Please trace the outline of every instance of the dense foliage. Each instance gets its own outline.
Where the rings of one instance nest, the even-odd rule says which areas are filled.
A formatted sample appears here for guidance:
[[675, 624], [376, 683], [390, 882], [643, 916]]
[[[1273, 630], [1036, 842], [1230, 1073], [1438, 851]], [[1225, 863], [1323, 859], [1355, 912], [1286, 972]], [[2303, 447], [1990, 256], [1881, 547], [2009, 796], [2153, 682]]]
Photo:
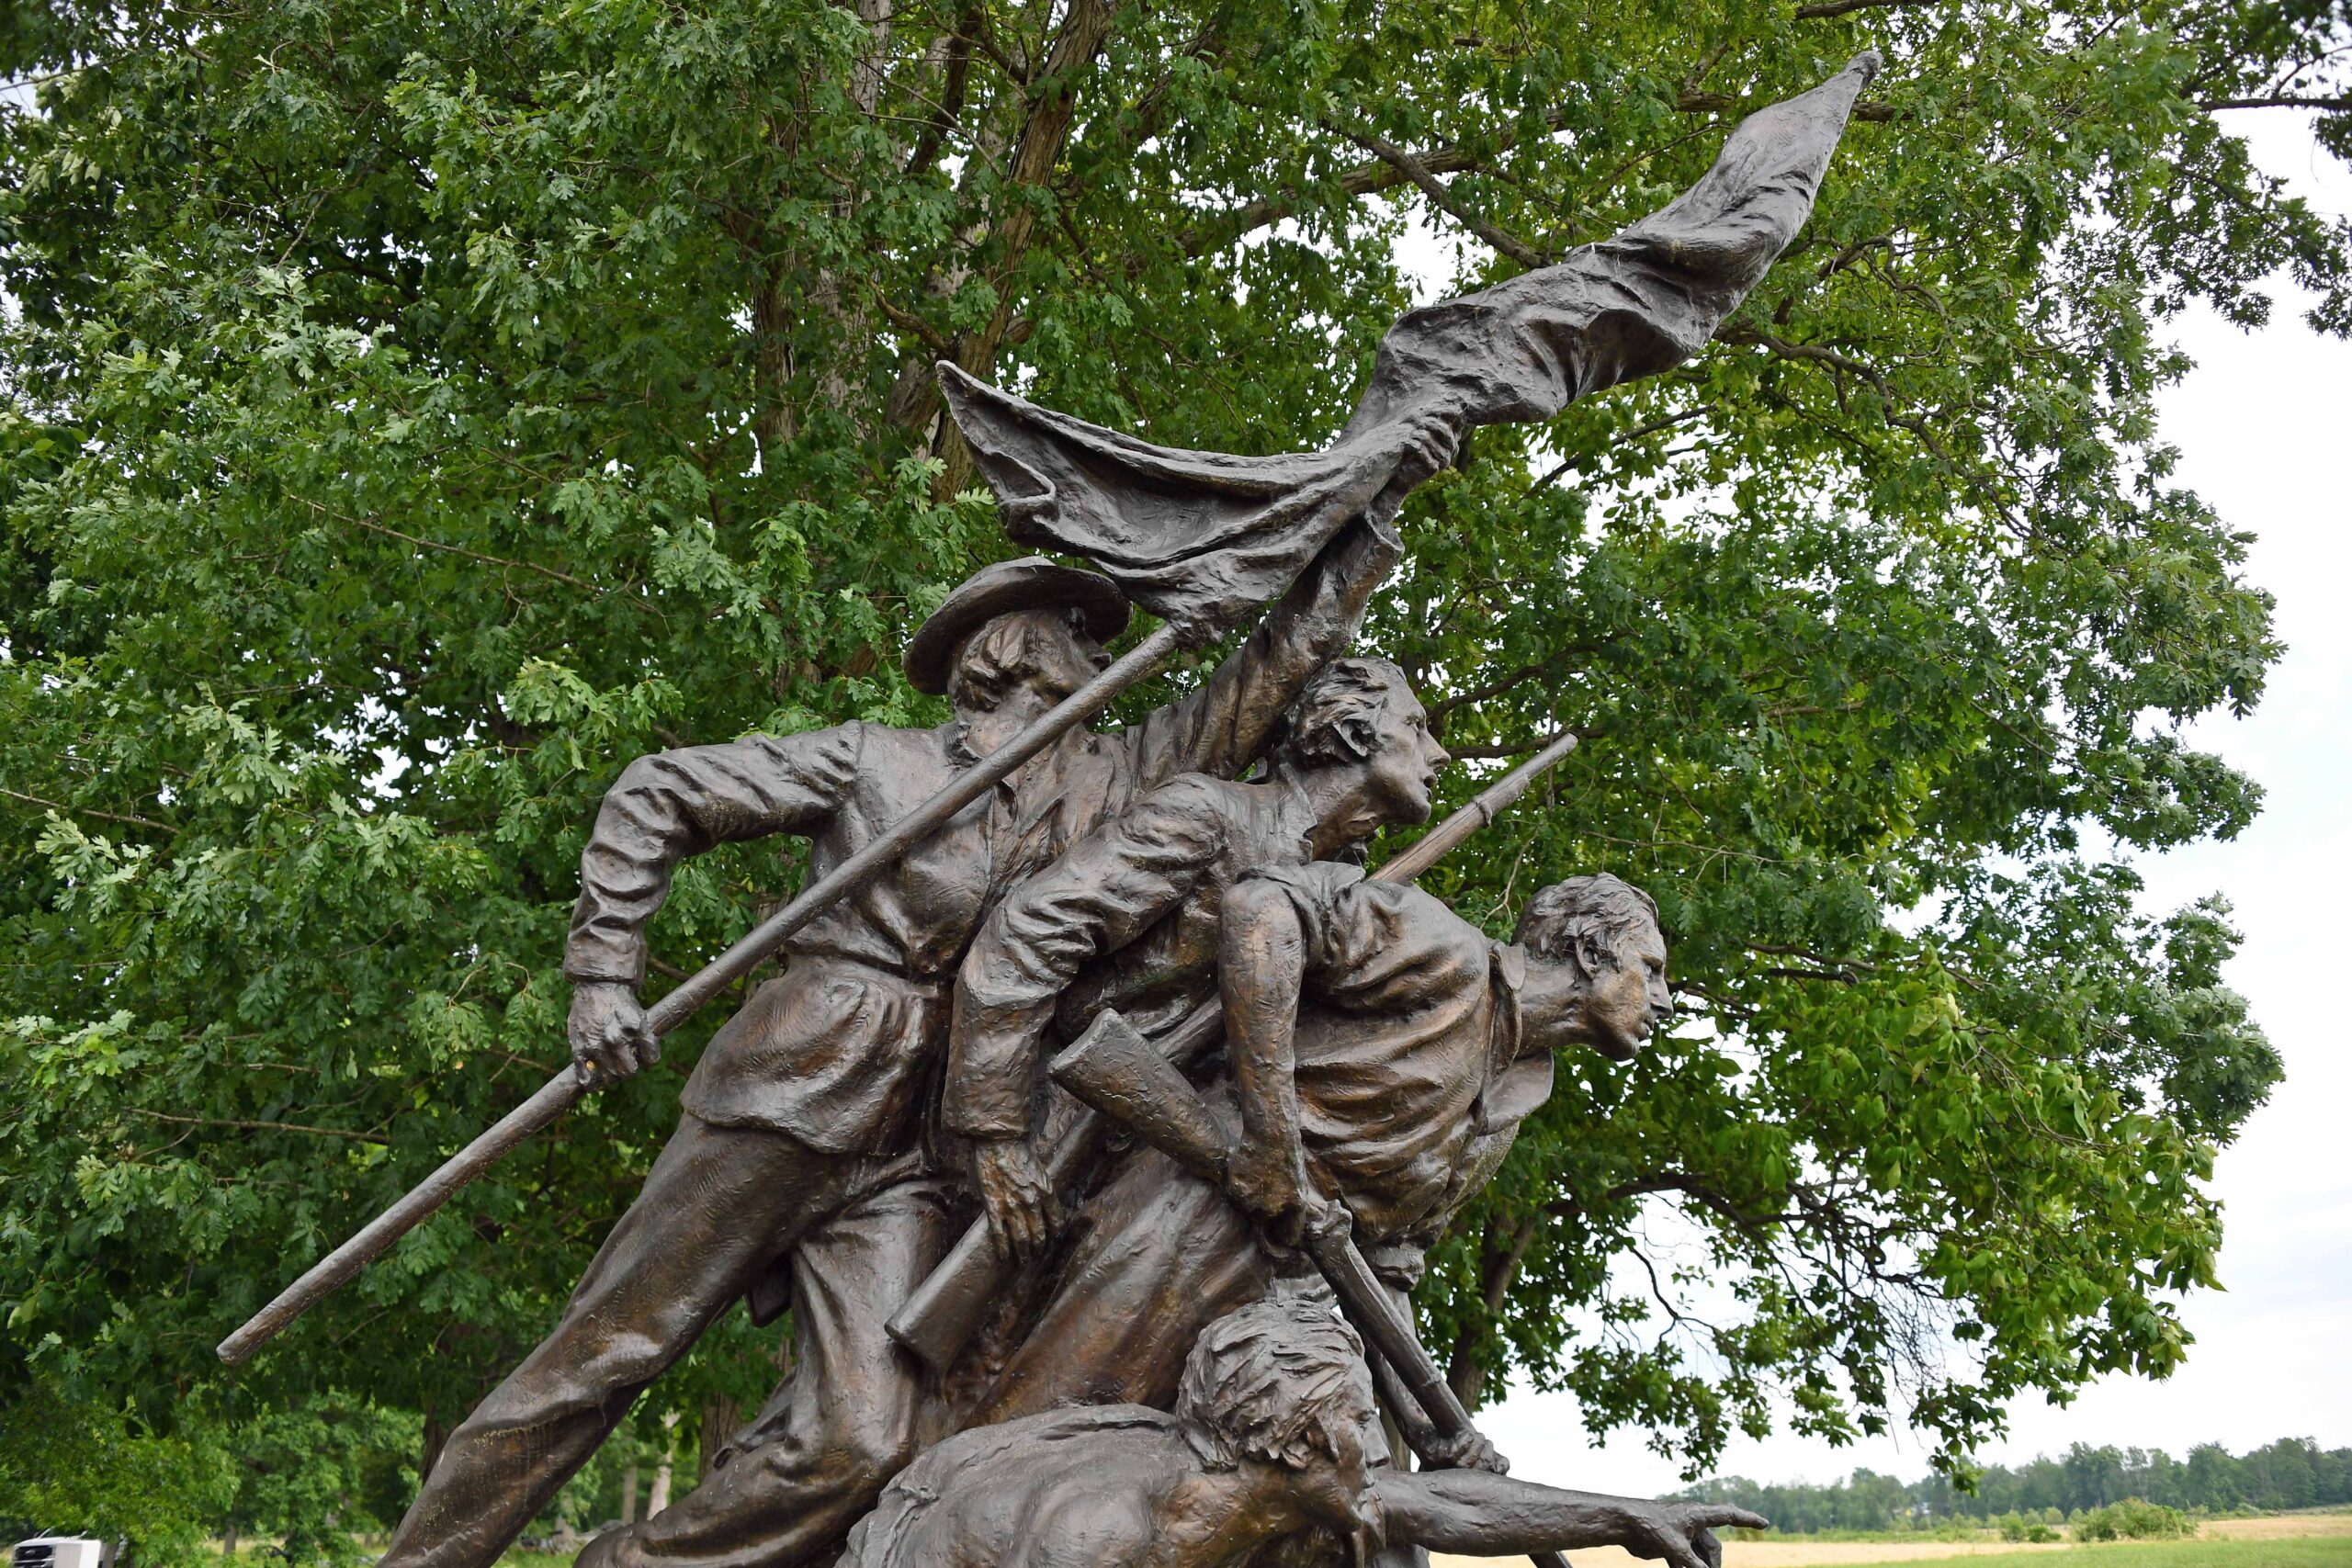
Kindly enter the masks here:
[[[334, 1393], [422, 1414], [425, 1446], [530, 1342], [650, 1161], [708, 1021], [480, 1185], [233, 1381], [210, 1360], [222, 1332], [564, 1060], [560, 950], [578, 851], [600, 791], [642, 750], [852, 717], [935, 721], [894, 667], [905, 631], [965, 570], [1008, 548], [937, 415], [937, 357], [1163, 442], [1264, 451], [1325, 441], [1412, 283], [1398, 261], [1409, 214], [1458, 239], [1459, 282], [1500, 277], [1645, 211], [1703, 169], [1733, 118], [1881, 43], [1892, 62], [1839, 153], [1809, 233], [1701, 360], [1531, 431], [1487, 431], [1407, 515], [1410, 554], [1371, 632], [1415, 674], [1471, 775], [1566, 727], [1586, 741], [1549, 791], [1446, 866], [1440, 887], [1498, 930], [1527, 889], [1569, 871], [1614, 868], [1658, 895], [1690, 1021], [1636, 1066], [1572, 1061], [1556, 1101], [1436, 1262], [1424, 1313], [1474, 1393], [1512, 1364], [1577, 1390], [1594, 1426], [1650, 1425], [1699, 1465], [1787, 1398], [1801, 1427], [1837, 1435], [1910, 1415], [1959, 1459], [2017, 1393], [2178, 1363], [2177, 1292], [2211, 1282], [2221, 1220], [2204, 1181], [2278, 1067], [2219, 971], [2236, 941], [2217, 904], [2144, 919], [2128, 854], [2238, 830], [2256, 787], [2177, 735], [2192, 715], [2253, 705], [2277, 648], [2231, 525], [2171, 482], [2150, 399], [2180, 368], [2163, 320], [2193, 299], [2258, 323], [2266, 276], [2289, 268], [2332, 332], [2352, 325], [2346, 240], [2253, 169], [2228, 118], [2256, 100], [2318, 103], [2327, 145], [2347, 152], [2340, 11], [2324, 0], [2133, 6], [2116, 0], [1711, 0], [1663, 8], [1563, 0], [1218, 0], [1156, 7], [999, 0], [25, 0], [0, 25], [0, 1399], [92, 1398], [164, 1430], [201, 1393], [232, 1423]], [[655, 928], [662, 977], [683, 974], [790, 885], [792, 854], [759, 847], [697, 863]], [[645, 1408], [725, 1411], [775, 1374], [738, 1315]], [[1695, 1306], [1636, 1221], [1667, 1203], [1699, 1229], [1713, 1295]]]
[[[2074, 1444], [2060, 1460], [2041, 1457], [2016, 1469], [1996, 1465], [1984, 1468], [1973, 1491], [1959, 1490], [1948, 1475], [1931, 1474], [1911, 1483], [1864, 1469], [1831, 1484], [1760, 1483], [1737, 1477], [1713, 1478], [1678, 1495], [1695, 1500], [1729, 1502], [1762, 1513], [1781, 1531], [1883, 1530], [1939, 1519], [2083, 1518], [2133, 1503], [2179, 1512], [2278, 1511], [2352, 1505], [2352, 1449], [2322, 1450], [2309, 1438], [2284, 1438], [2235, 1457], [2220, 1444], [2199, 1445], [2180, 1461], [2159, 1450]], [[2118, 1515], [2114, 1526], [2123, 1530], [2132, 1521]]]
[[202, 1561], [201, 1538], [217, 1534], [231, 1553], [241, 1538], [266, 1537], [285, 1562], [347, 1568], [362, 1557], [355, 1534], [390, 1530], [415, 1492], [414, 1416], [331, 1394], [231, 1425], [202, 1407], [178, 1412], [169, 1436], [154, 1435], [134, 1410], [62, 1396], [41, 1384], [10, 1403], [10, 1421], [0, 1431], [0, 1525], [10, 1542], [36, 1532], [82, 1534], [130, 1543], [135, 1562], [147, 1566]]

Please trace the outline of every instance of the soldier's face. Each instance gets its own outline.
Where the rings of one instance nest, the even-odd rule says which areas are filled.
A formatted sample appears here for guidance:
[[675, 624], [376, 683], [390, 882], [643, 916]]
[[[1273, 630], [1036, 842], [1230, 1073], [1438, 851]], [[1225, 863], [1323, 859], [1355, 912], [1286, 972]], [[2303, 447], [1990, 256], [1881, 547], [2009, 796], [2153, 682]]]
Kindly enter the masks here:
[[974, 754], [983, 756], [1005, 744], [1100, 672], [1110, 660], [1101, 646], [1077, 629], [1067, 613], [1034, 612], [1004, 618], [967, 644], [960, 656], [953, 699], [967, 745]]
[[1328, 1454], [1318, 1451], [1298, 1469], [1295, 1482], [1306, 1495], [1312, 1511], [1344, 1532], [1358, 1533], [1376, 1517], [1375, 1498], [1369, 1471], [1376, 1457], [1368, 1451], [1364, 1435], [1378, 1432], [1376, 1416], [1367, 1397], [1355, 1408], [1328, 1416], [1323, 1425], [1332, 1450]]
[[1667, 946], [1655, 922], [1645, 919], [1605, 950], [1585, 944], [1577, 958], [1541, 959], [1531, 954], [1521, 995], [1522, 1027], [1531, 1048], [1556, 1049], [1574, 1043], [1588, 1044], [1614, 1060], [1629, 1060], [1672, 1011], [1672, 1000], [1666, 976]]
[[1432, 793], [1441, 769], [1452, 759], [1430, 731], [1426, 711], [1409, 692], [1394, 684], [1373, 735], [1369, 759], [1371, 792], [1376, 807], [1384, 820], [1411, 824], [1425, 821], [1430, 813]]
[[1613, 953], [1596, 955], [1599, 972], [1593, 976], [1584, 1009], [1595, 1045], [1605, 1054], [1620, 1060], [1628, 1059], [1673, 1010], [1666, 973], [1668, 953], [1664, 939], [1655, 923], [1646, 920], [1617, 940]]

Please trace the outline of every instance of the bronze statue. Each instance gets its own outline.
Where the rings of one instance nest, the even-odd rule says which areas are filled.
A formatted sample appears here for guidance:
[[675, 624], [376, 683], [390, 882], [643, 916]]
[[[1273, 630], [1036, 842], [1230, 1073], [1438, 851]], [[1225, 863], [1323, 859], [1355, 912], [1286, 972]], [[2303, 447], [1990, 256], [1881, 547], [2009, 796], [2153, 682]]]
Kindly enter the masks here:
[[[1706, 178], [1657, 214], [1554, 265], [1408, 315], [1387, 334], [1353, 419], [1326, 452], [1258, 458], [1162, 448], [1027, 403], [942, 367], [947, 406], [1015, 537], [1091, 559], [1100, 573], [1032, 558], [984, 569], [951, 594], [906, 650], [909, 680], [949, 698], [956, 717], [932, 731], [863, 724], [674, 750], [633, 762], [608, 794], [586, 852], [567, 959], [574, 1063], [221, 1344], [236, 1363], [584, 1092], [658, 1059], [661, 1034], [779, 951], [785, 964], [717, 1034], [684, 1088], [679, 1125], [546, 1340], [452, 1434], [384, 1560], [399, 1568], [488, 1568], [662, 1373], [740, 1298], [762, 1322], [790, 1308], [797, 1368], [701, 1488], [650, 1521], [592, 1544], [585, 1568], [798, 1568], [851, 1545], [848, 1563], [1227, 1563], [1285, 1534], [1531, 1552], [1605, 1538], [1698, 1568], [1713, 1517], [1524, 1487], [1475, 1469], [1408, 1476], [1366, 1439], [1375, 1385], [1424, 1459], [1499, 1472], [1399, 1310], [1429, 1242], [1490, 1175], [1568, 1045], [1632, 1052], [1665, 1010], [1664, 940], [1648, 900], [1611, 877], [1579, 879], [1537, 895], [1513, 944], [1496, 944], [1428, 895], [1330, 861], [1383, 822], [1419, 820], [1442, 751], [1393, 666], [1341, 657], [1398, 549], [1391, 521], [1475, 424], [1533, 419], [1695, 353], [1798, 232], [1874, 54], [1826, 85], [1743, 121]], [[683, 856], [780, 832], [809, 840], [808, 885], [727, 953], [643, 1010], [644, 931]], [[954, 1245], [953, 1258], [1032, 1262], [1002, 1336], [942, 1377], [885, 1332]], [[1263, 624], [1194, 692], [1114, 736], [1083, 728], [1121, 690], [1272, 602]], [[1079, 1130], [1123, 1118], [1145, 1145], [1115, 1159]], [[1077, 1180], [1086, 1224], [1050, 1236], [1055, 1183]], [[1267, 777], [1235, 784], [1300, 693]], [[1111, 660], [1132, 601], [1165, 623]], [[1371, 1359], [1329, 1312], [1334, 1298], [1374, 1344]]]
[[[1341, 537], [1204, 686], [1114, 737], [1078, 729], [788, 942], [784, 976], [761, 986], [706, 1050], [683, 1092], [680, 1122], [631, 1208], [613, 1228], [548, 1338], [454, 1431], [383, 1561], [396, 1568], [487, 1568], [620, 1421], [638, 1394], [746, 1292], [787, 1279], [800, 1365], [822, 1370], [791, 1439], [763, 1456], [797, 1526], [766, 1546], [781, 1561], [825, 1551], [915, 1450], [917, 1391], [882, 1322], [936, 1260], [947, 1236], [956, 1183], [918, 1134], [944, 1039], [952, 974], [990, 897], [1144, 789], [1180, 773], [1229, 773], [1255, 760], [1287, 697], [1350, 639], [1394, 549], [1372, 529]], [[812, 880], [1091, 677], [1128, 613], [1123, 595], [1104, 578], [1032, 558], [987, 568], [950, 596], [909, 648], [910, 679], [949, 694], [957, 716], [922, 732], [866, 724], [659, 753], [633, 762], [609, 792], [586, 850], [566, 970], [575, 987], [571, 1025], [574, 1054], [599, 1073], [625, 1076], [658, 1055], [634, 996], [644, 971], [643, 927], [662, 901], [676, 861], [718, 843], [792, 831], [809, 839]], [[763, 1316], [786, 1304], [771, 1285]]]
[[[1395, 667], [1351, 660], [1321, 668], [1293, 708], [1272, 776], [1263, 784], [1234, 784], [1192, 773], [1157, 787], [1023, 884], [985, 922], [992, 932], [1039, 907], [1029, 894], [1046, 888], [1115, 921], [1136, 893], [1130, 881], [1103, 877], [1105, 843], [1128, 852], [1126, 872], [1186, 886], [1270, 861], [1303, 864], [1329, 833], [1335, 849], [1385, 821], [1425, 818], [1436, 767], [1445, 760]], [[643, 1524], [605, 1533], [592, 1548], [590, 1568], [618, 1564], [730, 1564], [755, 1541], [762, 1562], [802, 1562], [800, 1540], [829, 1540], [849, 1522], [823, 1510], [840, 1501], [861, 1511], [898, 1462], [842, 1462], [844, 1412], [877, 1406], [870, 1390], [884, 1387], [907, 1443], [915, 1437], [917, 1396], [911, 1364], [888, 1342], [883, 1321], [917, 1278], [835, 1272], [803, 1282], [807, 1244], [794, 1261], [796, 1327], [817, 1371], [794, 1378], [730, 1448], [725, 1462], [693, 1494]], [[941, 1122], [947, 1134], [974, 1136], [977, 1182], [992, 1215], [1001, 1216], [1023, 1181], [1033, 1207], [1018, 1211], [1041, 1226], [1046, 1191], [1019, 1142], [1038, 1077], [1034, 1051], [1006, 1074], [1023, 1077], [993, 1110], [1008, 1120], [1003, 1133], [950, 1089]], [[953, 1201], [953, 1173], [933, 1170], [927, 1181], [892, 1170], [882, 1193], [892, 1210], [922, 1196], [927, 1218], [942, 1222]], [[879, 1202], [845, 1213], [834, 1246], [872, 1257]], [[890, 1259], [926, 1270], [944, 1250], [936, 1224]], [[1088, 913], [1064, 907], [1071, 930], [1046, 942], [1070, 954], [1096, 939], [1075, 931]], [[1380, 702], [1317, 700], [1323, 691], [1351, 691], [1368, 668]], [[844, 1367], [841, 1346], [878, 1341], [876, 1364]], [[703, 1067], [687, 1089], [688, 1115], [701, 1114], [695, 1095]], [[1033, 935], [1045, 921], [1027, 916]]]

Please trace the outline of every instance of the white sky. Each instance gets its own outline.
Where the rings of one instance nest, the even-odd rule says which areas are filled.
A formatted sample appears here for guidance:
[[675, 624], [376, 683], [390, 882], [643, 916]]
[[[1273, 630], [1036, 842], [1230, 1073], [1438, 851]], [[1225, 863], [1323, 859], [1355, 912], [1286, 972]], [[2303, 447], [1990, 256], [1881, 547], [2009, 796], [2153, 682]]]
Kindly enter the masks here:
[[[2301, 300], [2282, 285], [2271, 326], [2246, 335], [2204, 311], [2177, 324], [2177, 335], [2199, 367], [2162, 401], [2164, 436], [2183, 452], [2178, 481], [2202, 494], [2234, 526], [2256, 533], [2248, 574], [2278, 598], [2277, 628], [2288, 648], [2254, 716], [2199, 723], [2188, 735], [2256, 777], [2268, 791], [2264, 813], [2239, 840], [2145, 859], [2146, 908], [2165, 912], [2213, 890], [2229, 897], [2246, 942], [2227, 972], [2285, 1059], [2287, 1079], [2218, 1164], [2214, 1187], [2228, 1207], [2220, 1293], [2199, 1292], [2183, 1309], [2196, 1341], [2184, 1370], [2165, 1382], [2109, 1377], [2062, 1409], [2035, 1400], [2012, 1409], [2010, 1436], [1980, 1457], [2013, 1464], [2081, 1442], [2185, 1450], [2212, 1440], [2240, 1451], [2287, 1435], [2352, 1446], [2352, 1085], [2335, 984], [2351, 958], [2352, 828], [2346, 823], [2352, 711], [2352, 344], [2319, 337], [2301, 321]], [[1600, 1448], [1583, 1432], [1573, 1398], [1520, 1390], [1482, 1417], [1482, 1425], [1526, 1478], [1603, 1491], [1652, 1495], [1679, 1485], [1679, 1469], [1623, 1431]], [[1841, 1449], [1789, 1436], [1734, 1440], [1715, 1472], [1767, 1481], [1829, 1481], [1860, 1465], [1914, 1479], [1927, 1469], [1925, 1445], [1906, 1434]], [[2327, 212], [2352, 212], [2352, 175], [2317, 149], [2302, 117], [2270, 110], [2235, 122], [2265, 166]]]

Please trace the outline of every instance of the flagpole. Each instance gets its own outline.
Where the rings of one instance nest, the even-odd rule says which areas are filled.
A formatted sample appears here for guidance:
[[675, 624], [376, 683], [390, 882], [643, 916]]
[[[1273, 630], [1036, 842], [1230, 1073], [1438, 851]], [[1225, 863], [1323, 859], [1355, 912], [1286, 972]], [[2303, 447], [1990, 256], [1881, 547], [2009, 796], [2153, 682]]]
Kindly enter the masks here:
[[[709, 999], [769, 957], [785, 941], [1073, 728], [1094, 716], [1127, 689], [1159, 671], [1182, 643], [1183, 632], [1169, 621], [1009, 742], [956, 776], [954, 782], [821, 878], [647, 1010], [646, 1026], [658, 1038], [674, 1030]], [[556, 1074], [533, 1095], [280, 1292], [216, 1348], [224, 1364], [238, 1366], [309, 1308], [338, 1289], [507, 1154], [553, 1122], [597, 1083], [575, 1063]]]

